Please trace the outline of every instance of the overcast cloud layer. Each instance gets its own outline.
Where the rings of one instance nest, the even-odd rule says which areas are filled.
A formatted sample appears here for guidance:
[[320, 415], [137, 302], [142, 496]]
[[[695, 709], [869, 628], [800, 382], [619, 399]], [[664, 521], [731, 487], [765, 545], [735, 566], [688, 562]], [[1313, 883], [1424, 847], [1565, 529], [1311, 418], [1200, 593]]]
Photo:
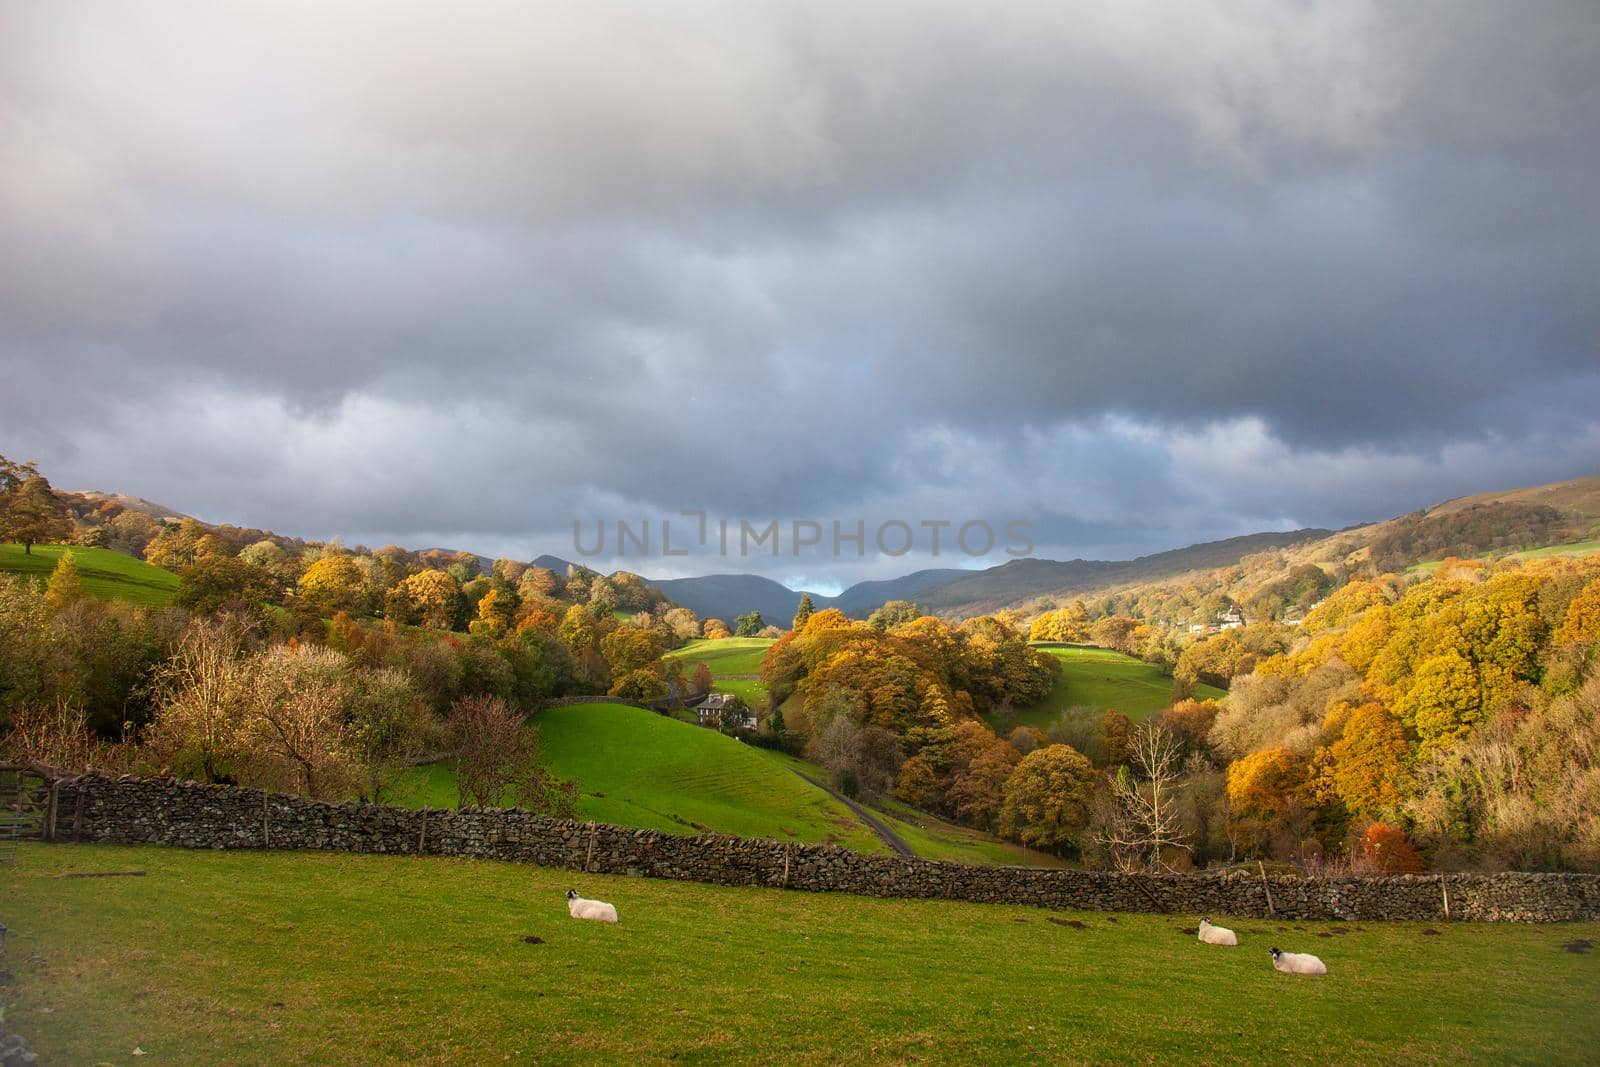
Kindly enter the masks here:
[[[128, 491], [206, 518], [354, 542], [465, 547], [493, 555], [572, 554], [572, 521], [672, 516], [685, 507], [748, 520], [1032, 519], [1037, 555], [1118, 557], [1271, 527], [1343, 526], [1468, 492], [1600, 473], [1600, 14], [1595, 3], [1272, 2], [1049, 4], [228, 4], [0, 4], [0, 453], [37, 458], [60, 486]], [[650, 575], [748, 568], [822, 587], [927, 565], [928, 559], [625, 561]]]

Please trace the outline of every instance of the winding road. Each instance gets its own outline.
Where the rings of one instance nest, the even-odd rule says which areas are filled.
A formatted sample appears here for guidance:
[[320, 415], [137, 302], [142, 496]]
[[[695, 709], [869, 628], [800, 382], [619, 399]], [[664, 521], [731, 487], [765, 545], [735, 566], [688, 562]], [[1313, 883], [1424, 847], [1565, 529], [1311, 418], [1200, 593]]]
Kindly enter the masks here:
[[796, 775], [823, 790], [847, 807], [882, 839], [895, 852], [903, 857], [914, 859], [918, 857], [908, 844], [875, 815], [863, 806], [839, 792], [827, 784], [799, 771], [791, 768]]

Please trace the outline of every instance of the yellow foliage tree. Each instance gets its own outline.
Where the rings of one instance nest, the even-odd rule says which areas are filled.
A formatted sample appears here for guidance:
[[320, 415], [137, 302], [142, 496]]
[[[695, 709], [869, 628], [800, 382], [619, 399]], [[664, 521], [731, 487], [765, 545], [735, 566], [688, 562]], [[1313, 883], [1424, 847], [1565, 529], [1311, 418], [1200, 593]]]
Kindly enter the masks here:
[[455, 579], [442, 571], [430, 569], [421, 571], [405, 579], [400, 585], [411, 607], [423, 625], [434, 629], [449, 630], [455, 625], [460, 589]]
[[1411, 747], [1401, 723], [1379, 703], [1369, 702], [1352, 709], [1343, 704], [1331, 711], [1325, 726], [1335, 739], [1317, 754], [1318, 787], [1325, 795], [1339, 799], [1351, 813], [1375, 818], [1395, 808], [1404, 797]]
[[1045, 850], [1074, 853], [1081, 849], [1084, 833], [1089, 822], [1093, 798], [1101, 780], [1088, 759], [1071, 746], [1057, 743], [1038, 749], [1022, 759], [1005, 783], [999, 822], [999, 835]]
[[312, 564], [301, 577], [298, 584], [300, 594], [326, 614], [342, 611], [354, 612], [359, 609], [365, 582], [365, 575], [354, 559], [347, 555], [327, 555]]

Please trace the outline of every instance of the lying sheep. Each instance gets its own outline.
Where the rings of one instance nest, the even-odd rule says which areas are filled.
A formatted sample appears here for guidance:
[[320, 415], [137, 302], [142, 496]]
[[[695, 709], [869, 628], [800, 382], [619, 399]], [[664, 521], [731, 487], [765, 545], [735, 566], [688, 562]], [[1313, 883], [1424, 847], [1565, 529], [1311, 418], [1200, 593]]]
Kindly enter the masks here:
[[1199, 924], [1198, 931], [1198, 939], [1202, 942], [1213, 945], [1234, 947], [1238, 945], [1238, 938], [1233, 930], [1211, 924], [1208, 919], [1202, 919]]
[[570, 914], [573, 918], [613, 923], [619, 922], [616, 909], [612, 904], [579, 897], [575, 889], [569, 889], [567, 897]]
[[1328, 973], [1326, 965], [1315, 955], [1303, 953], [1286, 953], [1273, 946], [1270, 950], [1274, 968], [1280, 972], [1297, 974], [1320, 975]]

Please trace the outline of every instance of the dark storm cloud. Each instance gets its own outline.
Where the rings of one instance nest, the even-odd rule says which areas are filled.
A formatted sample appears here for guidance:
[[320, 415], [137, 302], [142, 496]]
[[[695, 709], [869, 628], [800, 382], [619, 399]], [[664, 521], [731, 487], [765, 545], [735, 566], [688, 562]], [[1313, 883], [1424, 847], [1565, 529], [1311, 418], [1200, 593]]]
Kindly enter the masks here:
[[[0, 451], [39, 457], [61, 485], [126, 489], [210, 518], [359, 540], [442, 541], [517, 555], [569, 550], [572, 517], [636, 518], [698, 507], [737, 518], [1031, 518], [1044, 555], [1122, 555], [1247, 531], [1378, 518], [1451, 494], [1595, 472], [1600, 457], [1600, 238], [1591, 180], [1600, 169], [1600, 20], [1592, 4], [912, 4], [44, 5], [0, 2], [0, 399]], [[809, 576], [903, 569], [911, 561], [765, 561], [764, 569]]]

